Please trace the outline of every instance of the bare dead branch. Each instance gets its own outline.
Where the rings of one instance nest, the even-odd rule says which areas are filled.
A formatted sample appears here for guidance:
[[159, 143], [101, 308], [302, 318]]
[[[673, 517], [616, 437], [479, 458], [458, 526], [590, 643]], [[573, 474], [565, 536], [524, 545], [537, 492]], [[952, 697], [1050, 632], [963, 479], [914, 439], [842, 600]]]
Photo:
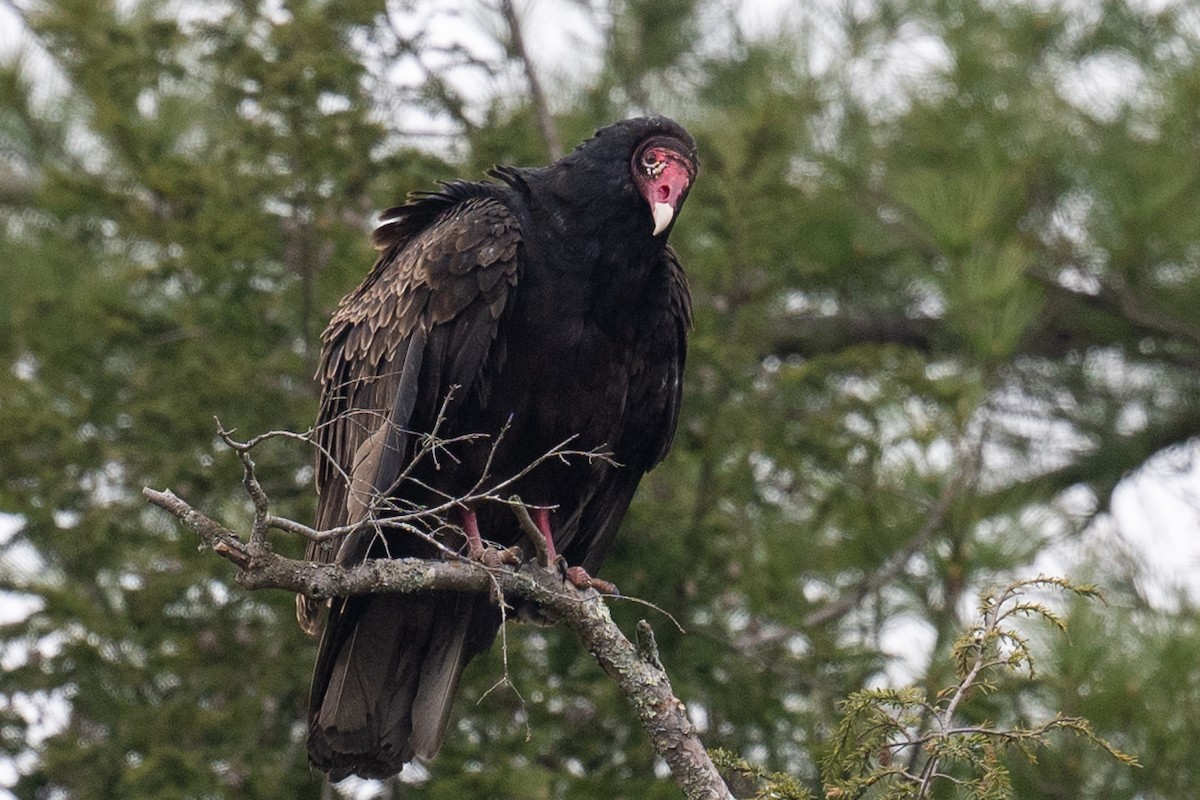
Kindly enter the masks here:
[[537, 565], [547, 569], [550, 565], [549, 553], [546, 541], [541, 532], [537, 527], [530, 514], [527, 507], [523, 504], [518, 496], [513, 495], [510, 499], [521, 528], [531, 542], [535, 550]]
[[[253, 532], [249, 544], [231, 530], [195, 508], [170, 491], [142, 489], [147, 501], [175, 516], [207, 546], [237, 567], [236, 583], [249, 590], [282, 589], [318, 599], [371, 593], [440, 590], [492, 593], [504, 607], [513, 599], [536, 604], [546, 618], [560, 621], [570, 629], [620, 689], [637, 714], [657, 754], [664, 759], [688, 800], [732, 800], [732, 795], [708, 755], [686, 713], [686, 707], [674, 694], [667, 674], [660, 661], [649, 624], [639, 623], [637, 647], [613, 623], [606, 604], [596, 590], [580, 590], [564, 580], [556, 565], [537, 561], [515, 567], [471, 561], [441, 546], [448, 559], [439, 561], [412, 558], [372, 559], [353, 567], [287, 558], [271, 551], [265, 542], [267, 528], [300, 534], [311, 540], [334, 533], [316, 531], [303, 524], [269, 515], [268, 500], [254, 476], [247, 449], [238, 450], [246, 477], [243, 482], [255, 502], [254, 531], [262, 530], [263, 546], [256, 546]], [[407, 512], [409, 522], [399, 521], [406, 514], [372, 521], [376, 525], [392, 524], [413, 527], [411, 520], [433, 513], [428, 509]], [[542, 540], [525, 506], [514, 498], [507, 501], [522, 520]], [[464, 501], [447, 502], [443, 509]]]
[[[502, 493], [542, 464], [553, 458], [566, 459], [576, 457], [613, 463], [611, 452], [602, 448], [587, 450], [567, 449], [576, 436], [569, 437], [545, 452], [517, 472], [501, 480], [489, 484], [491, 464], [507, 428], [503, 428], [492, 442], [482, 475], [464, 496], [454, 497], [412, 477], [413, 466], [421, 460], [456, 443], [488, 438], [485, 434], [464, 434], [446, 439], [437, 436], [445, 418], [446, 403], [452, 398], [447, 395], [430, 434], [421, 434], [421, 442], [409, 463], [387, 492], [375, 492], [368, 504], [366, 520], [324, 530], [318, 530], [299, 522], [269, 514], [269, 499], [256, 477], [249, 453], [261, 443], [277, 438], [301, 441], [314, 447], [336, 468], [336, 461], [317, 441], [314, 428], [302, 434], [275, 429], [242, 442], [231, 437], [234, 431], [225, 429], [217, 418], [218, 437], [239, 456], [244, 472], [243, 483], [255, 506], [255, 527], [264, 530], [273, 529], [300, 536], [312, 542], [323, 543], [344, 537], [368, 524], [380, 530], [399, 529], [417, 535], [446, 553], [452, 552], [421, 527], [421, 523], [442, 523], [444, 515], [454, 508], [489, 502], [520, 505], [520, 499], [504, 498]], [[442, 498], [444, 502], [431, 506], [406, 506], [393, 495], [405, 481]], [[339, 478], [348, 486], [352, 486], [351, 477], [338, 467]]]
[[200, 537], [201, 541], [240, 568], [248, 567], [251, 559], [245, 545], [234, 532], [194, 509], [169, 490], [161, 492], [145, 487], [142, 492], [150, 503], [169, 512]]
[[500, 10], [508, 28], [512, 52], [521, 63], [529, 86], [530, 97], [542, 136], [551, 160], [558, 160], [563, 154], [563, 146], [536, 70], [524, 40], [520, 18], [512, 0], [500, 0]]
[[249, 455], [250, 447], [234, 441], [229, 432], [225, 430], [217, 418], [218, 436], [229, 446], [236, 451], [243, 466], [243, 485], [254, 504], [255, 512], [250, 538], [250, 549], [257, 550], [266, 546], [266, 538], [269, 525], [269, 500], [257, 478], [254, 464]]

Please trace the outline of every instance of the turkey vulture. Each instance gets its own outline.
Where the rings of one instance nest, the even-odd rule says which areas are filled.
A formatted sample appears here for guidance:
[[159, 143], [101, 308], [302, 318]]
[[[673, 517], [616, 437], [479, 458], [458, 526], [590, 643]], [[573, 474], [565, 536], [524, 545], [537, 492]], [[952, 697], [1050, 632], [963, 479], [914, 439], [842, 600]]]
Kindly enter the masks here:
[[[384, 213], [373, 240], [381, 254], [364, 282], [342, 300], [325, 332], [319, 372], [323, 393], [318, 425], [317, 524], [321, 530], [363, 523], [331, 550], [310, 544], [307, 557], [349, 566], [380, 557], [440, 557], [437, 547], [413, 533], [370, 525], [381, 509], [428, 507], [466, 496], [484, 475], [510, 478], [570, 437], [572, 450], [607, 450], [611, 459], [547, 459], [508, 489], [535, 508], [534, 521], [578, 584], [599, 568], [642, 476], [667, 455], [678, 417], [691, 302], [684, 274], [667, 237], [698, 170], [694, 140], [681, 126], [664, 116], [626, 120], [604, 128], [554, 164], [539, 168], [496, 167], [488, 174], [498, 182], [449, 182]], [[500, 610], [486, 594], [432, 591], [337, 598], [330, 601], [310, 695], [308, 750], [311, 762], [337, 780], [348, 775], [390, 777], [416, 756], [431, 757], [439, 748], [464, 665], [491, 645], [500, 625]], [[513, 511], [501, 503], [454, 506], [430, 534], [449, 547], [480, 557], [483, 539], [507, 547], [524, 541]], [[323, 604], [300, 596], [297, 613], [304, 629], [315, 633]], [[445, 448], [429, 452], [434, 427]]]

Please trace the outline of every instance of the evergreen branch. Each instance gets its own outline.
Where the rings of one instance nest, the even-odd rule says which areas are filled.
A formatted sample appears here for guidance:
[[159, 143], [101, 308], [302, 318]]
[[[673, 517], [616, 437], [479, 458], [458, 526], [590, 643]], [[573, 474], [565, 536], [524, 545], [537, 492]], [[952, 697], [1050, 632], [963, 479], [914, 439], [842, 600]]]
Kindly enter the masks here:
[[[1042, 602], [1027, 599], [1028, 590], [1049, 588], [1069, 592], [1085, 598], [1103, 600], [1095, 586], [1074, 584], [1064, 578], [1040, 576], [981, 594], [978, 620], [956, 640], [952, 653], [958, 682], [939, 692], [931, 703], [919, 688], [880, 688], [855, 692], [842, 704], [843, 716], [821, 768], [827, 782], [826, 797], [849, 798], [862, 796], [873, 787], [887, 786], [882, 795], [928, 800], [939, 782], [951, 782], [973, 797], [1002, 798], [1011, 797], [1011, 781], [998, 752], [1013, 747], [1034, 761], [1036, 748], [1044, 747], [1050, 734], [1064, 729], [1082, 737], [1127, 766], [1138, 766], [1138, 761], [1095, 733], [1086, 719], [1059, 714], [1039, 725], [1002, 728], [991, 723], [955, 724], [970, 695], [995, 689], [993, 673], [1033, 672], [1033, 659], [1026, 636], [1009, 626], [1015, 618], [1032, 616], [1044, 620], [1065, 634], [1063, 618]], [[895, 767], [893, 762], [902, 750], [914, 754], [906, 770]], [[965, 766], [970, 772], [942, 768], [954, 764]], [[926, 729], [926, 720], [933, 721], [932, 729]]]
[[811, 628], [837, 621], [859, 606], [862, 600], [903, 575], [913, 558], [924, 549], [936, 532], [940, 529], [954, 505], [977, 479], [980, 467], [983, 436], [979, 435], [970, 441], [960, 438], [955, 447], [956, 453], [955, 464], [947, 471], [951, 476], [943, 486], [920, 529], [906, 544], [888, 557], [882, 565], [841, 597], [807, 614], [803, 621], [804, 627]]

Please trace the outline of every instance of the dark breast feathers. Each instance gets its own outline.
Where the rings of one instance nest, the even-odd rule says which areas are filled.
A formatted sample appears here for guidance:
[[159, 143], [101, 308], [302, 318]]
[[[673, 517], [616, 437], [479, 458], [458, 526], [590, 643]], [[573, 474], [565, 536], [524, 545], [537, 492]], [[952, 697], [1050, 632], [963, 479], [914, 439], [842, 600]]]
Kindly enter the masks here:
[[[505, 183], [453, 183], [386, 213], [375, 240], [382, 254], [364, 283], [344, 298], [326, 330], [318, 378], [324, 386], [317, 435], [318, 528], [355, 527], [333, 547], [309, 546], [308, 558], [351, 565], [376, 557], [440, 556], [436, 547], [411, 534], [371, 523], [473, 493], [519, 473], [555, 446], [611, 452], [611, 459], [547, 459], [503, 492], [548, 507], [554, 543], [568, 564], [598, 570], [642, 475], [666, 455], [678, 417], [690, 304], [683, 272], [663, 236], [651, 236], [644, 206], [601, 196], [602, 219], [563, 224], [562, 175], [546, 169], [495, 172]], [[336, 780], [351, 773], [376, 778], [394, 774], [415, 755], [432, 756], [440, 744], [462, 667], [491, 644], [500, 623], [499, 611], [484, 595], [434, 592], [339, 598], [330, 603], [310, 698], [309, 759]], [[501, 504], [481, 502], [472, 509], [484, 539], [506, 546], [523, 542], [512, 512]], [[425, 524], [428, 533], [449, 548], [465, 552], [461, 518], [452, 511]], [[323, 604], [300, 597], [297, 611], [305, 630], [317, 631]], [[434, 427], [442, 448], [429, 449]]]

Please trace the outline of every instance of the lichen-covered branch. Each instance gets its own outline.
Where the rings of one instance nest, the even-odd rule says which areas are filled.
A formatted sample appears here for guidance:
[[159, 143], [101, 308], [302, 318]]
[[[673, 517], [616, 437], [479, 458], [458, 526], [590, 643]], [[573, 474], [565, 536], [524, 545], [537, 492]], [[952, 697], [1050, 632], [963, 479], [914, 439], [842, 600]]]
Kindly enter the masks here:
[[722, 800], [733, 797], [709, 757], [687, 715], [685, 705], [674, 695], [669, 678], [652, 647], [639, 648], [629, 641], [612, 620], [603, 598], [593, 590], [580, 590], [564, 581], [556, 566], [543, 567], [534, 561], [515, 567], [486, 565], [463, 558], [438, 561], [411, 558], [371, 560], [352, 568], [288, 558], [272, 552], [265, 543], [243, 541], [236, 533], [199, 511], [172, 492], [143, 489], [144, 497], [152, 504], [172, 514], [199, 537], [201, 541], [237, 567], [236, 583], [247, 589], [282, 589], [318, 598], [380, 592], [409, 592], [435, 589], [486, 592], [496, 590], [502, 598], [536, 602], [544, 612], [568, 626], [618, 686], [639, 717], [655, 751], [663, 758], [688, 800]]

